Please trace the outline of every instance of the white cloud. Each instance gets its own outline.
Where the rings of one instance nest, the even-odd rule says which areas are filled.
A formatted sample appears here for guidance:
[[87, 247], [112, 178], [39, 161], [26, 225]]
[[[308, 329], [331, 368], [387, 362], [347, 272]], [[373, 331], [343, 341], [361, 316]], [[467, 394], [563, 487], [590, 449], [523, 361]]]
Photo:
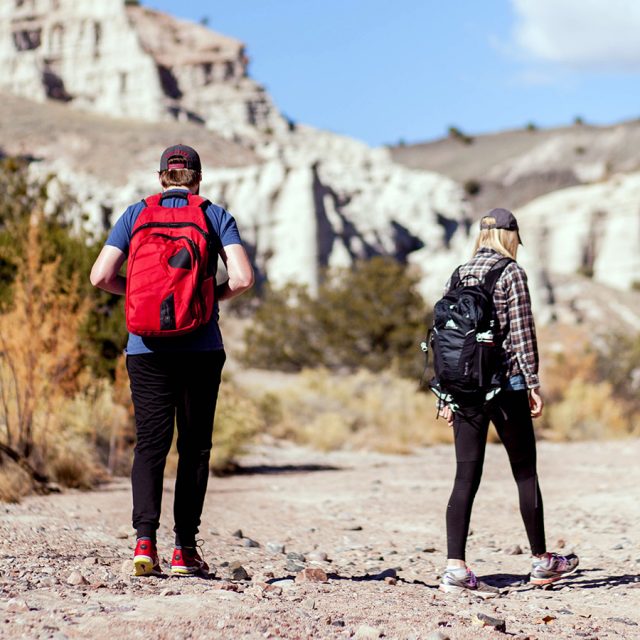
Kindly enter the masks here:
[[517, 46], [536, 59], [589, 70], [619, 70], [623, 71], [640, 70], [640, 0], [511, 0], [517, 15], [514, 37]]

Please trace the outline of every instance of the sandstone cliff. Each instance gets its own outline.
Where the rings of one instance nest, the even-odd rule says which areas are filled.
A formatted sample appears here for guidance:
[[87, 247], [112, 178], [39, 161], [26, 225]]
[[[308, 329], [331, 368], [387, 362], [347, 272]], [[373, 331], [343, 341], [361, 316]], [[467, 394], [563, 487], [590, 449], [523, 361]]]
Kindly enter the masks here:
[[250, 136], [261, 130], [279, 131], [287, 129], [287, 124], [276, 111], [264, 89], [248, 77], [246, 57], [243, 44], [231, 38], [217, 34], [202, 26], [179, 20], [140, 6], [125, 6], [124, 0], [4, 0], [0, 5], [0, 87], [19, 95], [42, 101], [48, 99], [67, 103], [71, 106], [119, 117], [130, 117], [152, 121], [175, 119], [194, 121], [223, 133]]

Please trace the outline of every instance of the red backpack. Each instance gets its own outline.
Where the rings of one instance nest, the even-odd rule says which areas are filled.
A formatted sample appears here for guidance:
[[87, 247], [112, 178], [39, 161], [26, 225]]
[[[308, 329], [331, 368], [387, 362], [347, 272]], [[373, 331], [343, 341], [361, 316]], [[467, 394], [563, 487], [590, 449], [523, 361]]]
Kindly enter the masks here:
[[130, 333], [148, 337], [175, 336], [190, 332], [209, 321], [213, 313], [215, 276], [208, 271], [211, 238], [205, 211], [210, 203], [199, 196], [184, 193], [177, 196], [174, 191], [169, 197], [187, 197], [187, 205], [182, 207], [165, 207], [161, 205], [163, 194], [156, 194], [142, 201], [145, 205], [136, 220], [131, 234], [127, 271], [126, 298], [126, 323]]

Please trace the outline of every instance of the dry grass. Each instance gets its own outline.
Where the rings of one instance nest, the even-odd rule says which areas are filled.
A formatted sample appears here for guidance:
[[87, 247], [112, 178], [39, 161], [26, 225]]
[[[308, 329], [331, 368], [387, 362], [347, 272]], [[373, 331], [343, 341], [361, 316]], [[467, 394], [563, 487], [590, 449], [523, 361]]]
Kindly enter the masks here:
[[416, 382], [402, 378], [391, 372], [373, 373], [364, 370], [348, 375], [338, 375], [325, 369], [304, 370], [289, 387], [263, 396], [261, 401], [262, 411], [269, 432], [276, 437], [288, 439], [326, 451], [343, 448], [372, 450], [390, 453], [409, 453], [416, 447], [452, 441], [451, 428], [442, 420], [436, 420], [435, 403], [432, 396], [418, 392]]

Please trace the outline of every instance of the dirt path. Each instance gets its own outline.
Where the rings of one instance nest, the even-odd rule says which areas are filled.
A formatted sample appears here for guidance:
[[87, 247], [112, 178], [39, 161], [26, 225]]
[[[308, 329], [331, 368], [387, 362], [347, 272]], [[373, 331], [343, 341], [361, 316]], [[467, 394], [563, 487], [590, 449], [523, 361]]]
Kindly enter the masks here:
[[[472, 625], [472, 616], [479, 612], [506, 620], [507, 636], [523, 638], [640, 638], [640, 464], [640, 440], [608, 443], [541, 444], [539, 455], [549, 546], [564, 540], [564, 551], [575, 549], [582, 557], [582, 572], [551, 590], [533, 589], [525, 582], [529, 559], [506, 455], [499, 446], [489, 446], [483, 481], [474, 512], [467, 559], [488, 582], [505, 587], [505, 596], [489, 602], [439, 593], [437, 576], [444, 563], [444, 512], [453, 474], [453, 450], [443, 445], [409, 457], [346, 453], [323, 455], [287, 446], [262, 449], [246, 460], [255, 473], [211, 480], [202, 527], [206, 560], [217, 568], [217, 578], [132, 578], [127, 573], [133, 538], [121, 538], [129, 531], [130, 495], [127, 481], [118, 481], [97, 492], [31, 498], [18, 505], [0, 505], [0, 636], [8, 638], [108, 638], [375, 638], [499, 638], [506, 634]], [[316, 561], [301, 564], [322, 567], [330, 577], [328, 583], [295, 583], [296, 559], [287, 559], [286, 552], [307, 554], [316, 551]], [[165, 563], [171, 552], [171, 490], [168, 482], [165, 493], [165, 517], [158, 537]], [[227, 563], [239, 560], [254, 581], [229, 581]], [[232, 534], [238, 529], [261, 545], [255, 548]], [[267, 547], [268, 542], [285, 545], [285, 555]], [[522, 556], [507, 553], [518, 544], [526, 551]]]

